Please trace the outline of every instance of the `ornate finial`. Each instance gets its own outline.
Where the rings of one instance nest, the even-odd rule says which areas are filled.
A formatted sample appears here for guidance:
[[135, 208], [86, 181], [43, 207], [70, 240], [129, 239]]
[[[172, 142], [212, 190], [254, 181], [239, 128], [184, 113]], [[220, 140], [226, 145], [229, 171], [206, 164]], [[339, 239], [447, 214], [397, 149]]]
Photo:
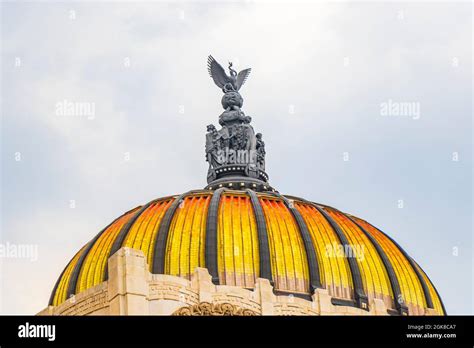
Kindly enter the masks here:
[[208, 177], [209, 188], [236, 184], [242, 189], [247, 188], [267, 190], [271, 189], [267, 183], [268, 177], [265, 171], [265, 151], [261, 133], [255, 134], [254, 130], [250, 123], [252, 119], [242, 111], [243, 99], [238, 91], [247, 79], [251, 69], [246, 69], [239, 72], [233, 69], [233, 64], [229, 61], [229, 75], [226, 74], [223, 68], [213, 57], [208, 56], [208, 70], [216, 85], [221, 88], [224, 93], [221, 103], [224, 111], [219, 117], [219, 124], [223, 127], [219, 130], [212, 124], [207, 126], [206, 143], [206, 160], [209, 164]]

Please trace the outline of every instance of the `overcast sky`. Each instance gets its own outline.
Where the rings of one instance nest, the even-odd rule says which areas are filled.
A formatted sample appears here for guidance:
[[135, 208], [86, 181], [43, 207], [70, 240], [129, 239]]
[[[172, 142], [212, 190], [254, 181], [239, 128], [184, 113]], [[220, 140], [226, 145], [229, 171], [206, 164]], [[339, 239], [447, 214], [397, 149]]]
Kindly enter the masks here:
[[[231, 59], [238, 70], [251, 67], [253, 72], [241, 90], [246, 114], [252, 116], [255, 130], [263, 133], [267, 154], [267, 169], [271, 184], [284, 194], [290, 194], [333, 206], [369, 221], [393, 237], [421, 265], [436, 286], [450, 314], [473, 313], [472, 172], [472, 7], [471, 3], [321, 3], [317, 5], [283, 2], [275, 5], [245, 1], [224, 4], [219, 2], [73, 3], [2, 3], [1, 44], [2, 178], [1, 243], [37, 245], [38, 259], [1, 258], [0, 313], [33, 314], [45, 308], [57, 277], [75, 252], [118, 215], [155, 198], [205, 187], [207, 166], [204, 151], [206, 125], [217, 122], [222, 92], [214, 85], [205, 68], [209, 53], [224, 65]], [[66, 101], [94, 106], [94, 115], [60, 115], [57, 104]], [[413, 105], [405, 115], [382, 112], [384, 105]]]

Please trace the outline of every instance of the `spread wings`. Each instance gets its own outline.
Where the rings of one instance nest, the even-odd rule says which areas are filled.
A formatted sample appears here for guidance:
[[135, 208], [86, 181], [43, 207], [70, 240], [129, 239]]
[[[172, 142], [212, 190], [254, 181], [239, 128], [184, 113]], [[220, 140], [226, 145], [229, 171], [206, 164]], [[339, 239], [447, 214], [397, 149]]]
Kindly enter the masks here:
[[224, 68], [209, 54], [208, 61], [208, 71], [210, 75], [213, 79], [215, 83], [218, 87], [223, 88], [226, 84], [231, 83], [237, 91], [238, 91], [245, 82], [251, 72], [250, 68], [243, 70], [239, 72], [236, 78], [228, 76], [225, 72]]
[[238, 73], [236, 84], [237, 84], [237, 89], [238, 91], [245, 82], [249, 75], [251, 71], [251, 67], [247, 69], [243, 70]]
[[208, 71], [210, 75], [213, 79], [215, 83], [218, 87], [223, 88], [225, 84], [230, 82], [230, 79], [225, 72], [225, 71], [221, 65], [210, 55], [208, 58]]

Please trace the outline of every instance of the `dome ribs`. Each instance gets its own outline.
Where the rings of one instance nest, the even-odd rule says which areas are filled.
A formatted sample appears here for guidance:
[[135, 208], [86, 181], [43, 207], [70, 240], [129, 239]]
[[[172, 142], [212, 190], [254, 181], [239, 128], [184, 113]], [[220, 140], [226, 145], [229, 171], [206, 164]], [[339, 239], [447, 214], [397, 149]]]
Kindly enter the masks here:
[[260, 273], [258, 277], [268, 279], [272, 285], [274, 284], [272, 276], [271, 267], [271, 261], [267, 229], [265, 218], [262, 206], [261, 206], [257, 195], [254, 190], [247, 189], [246, 192], [250, 198], [257, 225], [257, 230], [259, 246], [259, 257]]
[[[152, 271], [154, 252], [154, 242], [156, 238], [156, 233], [158, 232], [159, 226], [166, 212], [174, 201], [175, 198], [171, 197], [168, 197], [157, 204], [156, 210], [152, 213], [158, 215], [151, 218], [147, 227], [144, 232], [144, 235], [141, 242], [140, 249], [143, 250], [147, 258], [147, 262], [150, 272]], [[140, 233], [139, 229], [136, 233]]]
[[123, 226], [141, 207], [140, 206], [128, 212], [124, 215], [106, 230], [102, 234], [93, 246], [85, 260], [78, 278], [78, 283], [76, 289], [76, 293], [92, 287], [104, 281], [105, 270], [108, 266], [108, 255], [114, 241]]
[[225, 191], [221, 194], [218, 211], [217, 237], [216, 241], [217, 247], [217, 260], [219, 283], [221, 285], [226, 285], [243, 287], [249, 289], [253, 289], [259, 272], [258, 241], [258, 235], [255, 217], [251, 205], [250, 198], [246, 195], [244, 191], [230, 192]]
[[128, 213], [125, 213], [114, 220], [108, 225], [104, 228], [87, 244], [86, 248], [80, 257], [75, 266], [69, 281], [66, 297], [66, 299], [73, 295], [75, 295], [78, 281], [81, 269], [87, 256], [95, 243], [105, 231], [120, 219]]
[[[252, 262], [248, 265], [252, 267], [247, 267], [247, 269], [251, 270], [250, 274], [246, 275], [246, 280], [248, 276], [251, 280], [252, 286], [255, 286], [255, 283], [258, 278], [260, 274], [260, 254], [259, 237], [256, 220], [255, 213], [253, 209], [250, 197], [246, 196], [241, 200], [246, 203], [244, 205], [246, 211], [246, 215], [242, 214], [242, 220], [244, 228], [247, 234], [242, 234], [242, 236], [245, 240], [242, 242], [247, 245], [247, 250], [251, 250], [248, 253]], [[247, 285], [251, 283], [247, 281]], [[249, 259], [248, 255], [246, 258]]]
[[[183, 247], [188, 244], [186, 241], [190, 236], [190, 227], [194, 221], [194, 213], [196, 206], [196, 201], [200, 198], [190, 195], [183, 198], [174, 214], [173, 218], [170, 224], [166, 244], [166, 248], [162, 251], [165, 255], [164, 274], [174, 275], [176, 276], [185, 277], [190, 276], [185, 268], [187, 261], [190, 261], [189, 256], [184, 254], [190, 249]], [[173, 254], [177, 257], [172, 257]]]
[[196, 267], [204, 267], [204, 257], [205, 252], [204, 247], [201, 242], [201, 240], [205, 234], [205, 217], [210, 199], [211, 195], [206, 195], [198, 198], [196, 209], [193, 218], [193, 225], [192, 225], [189, 239], [188, 252], [189, 257], [188, 268], [188, 274], [190, 278]]
[[217, 240], [218, 218], [218, 212], [220, 200], [222, 193], [227, 189], [223, 188], [219, 188], [214, 192], [209, 205], [206, 224], [206, 234], [205, 261], [205, 265], [208, 270], [214, 284], [219, 284], [218, 265], [218, 251]]
[[373, 236], [369, 233], [348, 214], [340, 213], [344, 215], [358, 227], [366, 236], [374, 246], [381, 259], [383, 264], [387, 271], [392, 289], [394, 297], [394, 301], [397, 311], [402, 315], [408, 315], [408, 308], [404, 302], [403, 296], [401, 292], [400, 285], [397, 278], [392, 264], [381, 246]]
[[378, 299], [383, 301], [387, 309], [392, 309], [391, 314], [397, 313], [394, 301], [393, 291], [390, 282], [389, 276], [386, 268], [376, 249], [367, 236], [343, 213], [326, 205], [324, 209], [336, 222], [345, 234], [356, 254], [352, 254], [348, 251], [343, 252], [345, 256], [353, 258], [356, 260], [360, 268], [365, 291], [370, 304], [373, 299]]
[[[136, 212], [134, 216], [129, 219], [122, 227], [120, 231], [114, 241], [108, 256], [107, 260], [121, 248], [124, 241], [128, 233], [133, 225], [144, 211], [156, 201], [151, 201], [143, 206]], [[105, 267], [104, 272], [104, 279], [108, 281], [108, 267]]]
[[389, 236], [379, 229], [368, 222], [366, 222], [367, 224], [371, 226], [377, 230], [381, 233], [397, 247], [403, 255], [408, 261], [410, 265], [413, 269], [416, 275], [422, 286], [424, 296], [426, 301], [427, 307], [432, 309], [434, 308], [433, 303], [430, 292], [429, 291], [428, 285], [427, 285], [423, 276], [420, 271], [417, 267], [415, 262], [397, 242]]
[[153, 260], [152, 273], [157, 274], [164, 274], [165, 269], [166, 251], [166, 246], [168, 238], [169, 229], [176, 211], [185, 196], [193, 192], [189, 190], [189, 192], [179, 195], [171, 204], [164, 215], [158, 228], [158, 232], [155, 238], [153, 251], [154, 250]]
[[[295, 255], [293, 247], [286, 222], [286, 218], [291, 217], [291, 213], [287, 212], [282, 200], [263, 198], [261, 201], [268, 219], [268, 224], [270, 227], [270, 233], [275, 249], [275, 260], [281, 259], [279, 264], [277, 261], [276, 274], [275, 290], [280, 291], [295, 292], [297, 291], [306, 292], [306, 277], [302, 277], [304, 288], [298, 287], [298, 278], [296, 268], [294, 255]], [[285, 211], [282, 210], [282, 205]]]
[[[59, 286], [64, 275], [65, 275], [66, 271], [70, 266], [72, 264], [76, 257], [76, 255], [68, 262], [68, 263], [61, 273], [57, 280], [51, 293], [50, 298], [48, 304], [49, 305], [51, 306], [54, 305], [54, 300], [56, 296], [56, 292], [59, 290]], [[81, 249], [77, 254], [80, 254], [83, 250]]]
[[[369, 310], [368, 305], [368, 298], [364, 290], [363, 285], [361, 273], [359, 266], [354, 258], [347, 258], [351, 272], [352, 277], [354, 286], [354, 293], [357, 304], [361, 309]], [[317, 205], [311, 202], [305, 201], [312, 205], [321, 213], [331, 226], [337, 235], [341, 243], [345, 248], [353, 250], [347, 238], [344, 233], [331, 216], [323, 209]]]
[[65, 273], [66, 270], [74, 259], [74, 258], [69, 261], [69, 262], [63, 270], [57, 280], [51, 293], [50, 298], [48, 304], [50, 306], [54, 305], [53, 303], [55, 296], [57, 290], [62, 278]]
[[404, 299], [405, 303], [408, 307], [409, 313], [411, 315], [416, 315], [422, 313], [425, 303], [421, 284], [407, 259], [403, 255], [401, 251], [388, 239], [379, 231], [365, 221], [354, 216], [351, 217], [359, 223], [359, 224], [375, 238], [385, 252], [387, 256], [390, 260], [394, 268]]
[[[194, 267], [206, 267], [214, 284], [252, 289], [256, 278], [269, 279], [276, 295], [289, 295], [311, 300], [311, 294], [318, 288], [328, 289], [332, 304], [342, 306], [353, 306], [369, 311], [369, 300], [375, 297], [384, 301], [388, 314], [413, 315], [435, 314], [446, 315], [446, 310], [437, 290], [422, 268], [389, 236], [365, 220], [326, 205], [293, 196], [253, 190], [243, 186], [236, 189], [223, 187], [216, 190], [193, 190], [180, 195], [169, 196], [157, 199], [124, 213], [103, 229], [77, 252], [61, 273], [55, 284], [49, 299], [49, 306], [59, 306], [71, 297], [108, 279], [108, 259], [121, 248], [126, 247], [142, 250], [146, 256], [149, 269], [153, 274], [167, 274], [189, 279]], [[368, 249], [370, 259], [360, 260], [356, 257], [342, 257], [336, 262], [324, 251], [331, 245], [344, 248], [349, 253], [357, 251], [358, 244]], [[170, 259], [174, 260], [174, 270], [170, 270]]]
[[249, 289], [253, 289], [259, 273], [259, 258], [257, 225], [249, 196], [243, 191], [229, 191], [222, 192], [219, 203], [217, 223], [216, 246], [217, 244], [217, 264], [219, 283], [221, 285], [237, 286]]
[[439, 307], [440, 305], [441, 309], [442, 314], [447, 315], [447, 313], [443, 302], [436, 288], [428, 276], [418, 264], [414, 259], [413, 261], [415, 265], [420, 271], [420, 272], [426, 279], [428, 284], [427, 284], [434, 292], [439, 302]]
[[330, 295], [337, 298], [346, 299], [352, 299], [354, 294], [350, 267], [347, 258], [341, 258], [333, 257], [329, 251], [334, 251], [340, 243], [336, 234], [325, 218], [317, 211], [315, 207], [299, 200], [295, 202], [295, 206], [302, 215], [305, 220], [313, 240], [313, 243], [317, 248], [318, 263], [322, 266], [321, 273], [321, 280], [323, 287], [328, 289]]
[[320, 276], [320, 268], [318, 264], [316, 253], [316, 249], [311, 238], [308, 228], [305, 221], [298, 210], [294, 206], [292, 202], [287, 198], [279, 194], [275, 194], [275, 196], [281, 198], [284, 202], [286, 206], [294, 217], [303, 240], [304, 247], [306, 252], [307, 262], [309, 267], [310, 289], [311, 294], [318, 288], [322, 288]]
[[[66, 294], [67, 288], [69, 284], [71, 278], [70, 276], [72, 272], [70, 267], [74, 268], [77, 264], [79, 256], [84, 254], [87, 244], [81, 248], [70, 261], [64, 269], [61, 274], [57, 281], [53, 290], [50, 297], [49, 305], [57, 305], [63, 302], [68, 298]], [[62, 299], [59, 297], [63, 297]]]

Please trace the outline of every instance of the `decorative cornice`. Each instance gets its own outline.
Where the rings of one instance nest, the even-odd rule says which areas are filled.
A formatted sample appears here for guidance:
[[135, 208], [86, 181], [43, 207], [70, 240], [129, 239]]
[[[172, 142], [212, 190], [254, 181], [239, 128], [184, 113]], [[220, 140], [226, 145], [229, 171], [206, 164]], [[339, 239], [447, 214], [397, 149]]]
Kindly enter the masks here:
[[277, 190], [271, 186], [268, 182], [253, 178], [238, 176], [230, 176], [217, 179], [208, 184], [204, 189], [207, 190], [216, 190], [223, 187], [228, 189], [243, 190], [250, 189], [256, 192], [277, 192]]
[[229, 303], [217, 303], [201, 302], [197, 304], [180, 308], [171, 315], [176, 316], [258, 316], [259, 314], [249, 309], [245, 309], [234, 305]]

